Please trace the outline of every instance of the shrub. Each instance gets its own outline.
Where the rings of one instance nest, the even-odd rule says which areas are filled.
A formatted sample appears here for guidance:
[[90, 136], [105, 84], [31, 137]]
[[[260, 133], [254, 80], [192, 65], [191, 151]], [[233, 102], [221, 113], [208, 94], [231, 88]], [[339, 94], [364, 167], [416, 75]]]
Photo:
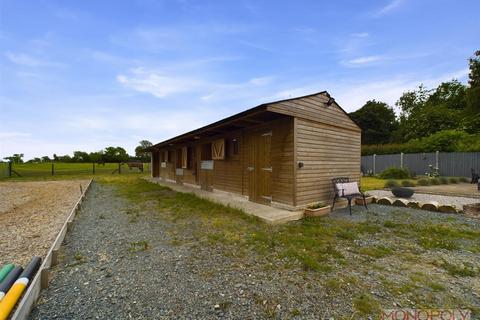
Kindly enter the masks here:
[[309, 205], [307, 208], [310, 209], [317, 209], [322, 208], [326, 206], [325, 204], [321, 202], [317, 202], [317, 203]]
[[441, 183], [440, 179], [438, 178], [432, 178], [431, 180], [430, 178], [430, 183], [433, 185], [440, 185]]
[[385, 179], [405, 179], [410, 177], [409, 171], [403, 168], [393, 167], [391, 167], [386, 169], [379, 175], [380, 178]]
[[399, 185], [399, 183], [395, 180], [387, 180], [385, 184], [385, 188], [389, 188], [398, 187]]
[[448, 178], [446, 177], [440, 177], [440, 183], [443, 184], [448, 184], [449, 182]]
[[458, 183], [458, 179], [454, 177], [451, 177], [449, 180], [449, 182], [453, 184], [457, 184]]
[[405, 187], [414, 187], [415, 185], [415, 183], [409, 180], [403, 180], [401, 183], [402, 186]]
[[460, 177], [459, 180], [461, 182], [469, 182], [469, 179], [465, 177]]
[[430, 179], [424, 178], [420, 179], [417, 182], [418, 185], [422, 186], [426, 186], [430, 185]]

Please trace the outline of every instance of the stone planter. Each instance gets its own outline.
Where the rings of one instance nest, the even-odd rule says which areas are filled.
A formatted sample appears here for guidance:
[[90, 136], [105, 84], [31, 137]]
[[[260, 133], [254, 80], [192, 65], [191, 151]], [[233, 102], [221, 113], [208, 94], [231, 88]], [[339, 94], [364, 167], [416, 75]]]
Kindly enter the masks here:
[[391, 191], [396, 197], [401, 198], [409, 198], [414, 194], [414, 190], [409, 188], [401, 187], [393, 187]]
[[331, 212], [330, 211], [331, 206], [330, 205], [323, 207], [314, 209], [310, 208], [305, 208], [304, 212], [305, 216], [310, 217], [319, 217], [327, 215]]
[[[367, 204], [371, 204], [373, 202], [374, 198], [373, 196], [366, 196], [365, 199], [365, 203]], [[355, 204], [358, 205], [362, 205], [362, 206], [364, 205], [364, 201], [363, 198], [355, 198]]]

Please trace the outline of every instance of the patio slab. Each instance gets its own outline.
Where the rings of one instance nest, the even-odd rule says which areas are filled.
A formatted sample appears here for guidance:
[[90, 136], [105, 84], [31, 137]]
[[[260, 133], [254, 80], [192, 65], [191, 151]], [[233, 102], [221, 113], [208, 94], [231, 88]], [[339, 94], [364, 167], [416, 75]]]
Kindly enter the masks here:
[[275, 224], [285, 223], [285, 222], [302, 219], [304, 215], [303, 211], [290, 211], [252, 202], [241, 196], [225, 192], [220, 192], [216, 191], [212, 192], [189, 186], [164, 181], [157, 178], [146, 178], [146, 180], [168, 187], [177, 192], [192, 193], [201, 198], [205, 199], [228, 206], [240, 209], [246, 213], [258, 217], [268, 223]]

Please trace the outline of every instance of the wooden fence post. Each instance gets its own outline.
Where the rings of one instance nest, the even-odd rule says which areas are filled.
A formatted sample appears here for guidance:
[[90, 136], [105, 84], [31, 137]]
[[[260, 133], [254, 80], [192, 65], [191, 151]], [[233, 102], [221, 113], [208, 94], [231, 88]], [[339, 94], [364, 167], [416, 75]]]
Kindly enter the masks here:
[[373, 158], [373, 175], [377, 174], [376, 173], [376, 154], [373, 154], [372, 160]]
[[12, 163], [10, 160], [8, 168], [9, 176], [10, 177], [12, 177]]
[[438, 171], [439, 167], [439, 151], [436, 151], [435, 156], [435, 166], [437, 169]]
[[119, 163], [118, 166], [118, 173], [121, 174], [121, 163]]
[[404, 169], [403, 168], [404, 164], [404, 154], [402, 151], [400, 154], [400, 168]]
[[92, 165], [92, 172], [94, 176], [95, 174], [95, 162], [93, 162]]
[[53, 177], [54, 173], [54, 163], [52, 163], [51, 170], [51, 174]]

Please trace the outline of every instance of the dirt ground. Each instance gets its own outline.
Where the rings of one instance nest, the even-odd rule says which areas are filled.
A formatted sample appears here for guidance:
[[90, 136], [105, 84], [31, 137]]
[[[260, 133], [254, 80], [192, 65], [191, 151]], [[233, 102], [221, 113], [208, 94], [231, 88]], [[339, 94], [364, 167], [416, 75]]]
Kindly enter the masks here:
[[53, 243], [56, 236], [68, 215], [80, 196], [80, 185], [84, 188], [88, 185], [88, 180], [71, 180], [65, 181], [17, 182], [0, 182], [0, 265], [7, 263], [12, 263], [24, 265], [35, 255], [44, 257]]
[[480, 198], [480, 192], [477, 187], [477, 184], [463, 183], [456, 184], [443, 185], [425, 186], [419, 186], [414, 188], [417, 193], [422, 193], [442, 195], [452, 196], [456, 196], [474, 198]]

